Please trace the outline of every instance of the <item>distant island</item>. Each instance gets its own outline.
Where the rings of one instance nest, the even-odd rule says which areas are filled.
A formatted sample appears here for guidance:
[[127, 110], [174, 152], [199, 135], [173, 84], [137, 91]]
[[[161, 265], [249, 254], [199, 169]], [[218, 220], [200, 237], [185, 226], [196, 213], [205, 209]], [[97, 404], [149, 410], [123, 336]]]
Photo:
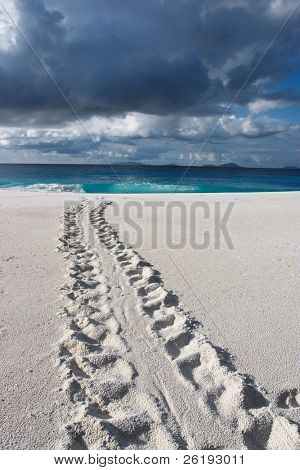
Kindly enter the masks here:
[[227, 163], [219, 165], [219, 167], [226, 168], [243, 168], [239, 165], [234, 163]]
[[[211, 164], [197, 165], [193, 165], [193, 167], [200, 168], [246, 168], [231, 162], [227, 163], [218, 165]], [[175, 166], [177, 167], [182, 165], [172, 164], [161, 165], [163, 166], [169, 166], [167, 167]], [[189, 165], [185, 165], [183, 166], [187, 166]]]
[[[213, 164], [195, 165], [191, 165], [191, 168], [215, 169], [221, 168], [226, 169], [231, 169], [260, 170], [266, 169], [271, 170], [271, 169], [276, 170], [299, 170], [300, 168], [295, 166], [286, 166], [279, 168], [274, 168], [252, 167], [248, 167], [242, 166], [232, 162], [228, 162], [228, 163], [221, 164], [219, 165]], [[189, 165], [179, 165], [174, 163], [159, 165], [155, 164], [155, 165], [151, 164], [137, 163], [134, 164], [136, 165], [147, 166], [151, 166], [174, 167], [189, 167]], [[133, 164], [134, 163], [130, 162], [129, 165]]]
[[[127, 161], [129, 162], [119, 162], [113, 163], [110, 165], [115, 166], [156, 166], [171, 167], [190, 166], [188, 165], [179, 165], [175, 163], [165, 164], [160, 165], [148, 163], [137, 162], [131, 161]], [[246, 168], [231, 162], [228, 163], [226, 163], [218, 165], [211, 164], [197, 165], [193, 165], [193, 167], [202, 168]]]
[[[191, 165], [192, 167], [197, 168], [247, 168], [231, 162], [227, 163], [218, 165], [213, 164], [195, 165]], [[165, 164], [160, 165], [154, 164], [134, 163], [136, 164], [134, 165], [150, 166], [154, 166], [173, 167], [187, 167], [190, 165], [179, 165], [175, 163]], [[131, 165], [134, 164], [133, 162], [129, 162], [125, 164]], [[114, 163], [113, 166], [115, 165]]]

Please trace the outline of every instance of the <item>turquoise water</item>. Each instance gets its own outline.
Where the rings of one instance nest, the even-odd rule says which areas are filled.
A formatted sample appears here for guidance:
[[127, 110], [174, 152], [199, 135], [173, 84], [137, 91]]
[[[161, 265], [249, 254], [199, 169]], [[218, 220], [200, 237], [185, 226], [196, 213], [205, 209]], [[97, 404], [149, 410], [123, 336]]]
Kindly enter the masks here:
[[169, 166], [119, 165], [112, 168], [105, 165], [13, 165], [1, 164], [0, 169], [0, 189], [6, 189], [38, 191], [69, 191], [87, 193], [183, 193], [236, 192], [296, 191], [300, 189], [300, 170], [227, 168], [190, 168], [182, 179], [186, 167]]

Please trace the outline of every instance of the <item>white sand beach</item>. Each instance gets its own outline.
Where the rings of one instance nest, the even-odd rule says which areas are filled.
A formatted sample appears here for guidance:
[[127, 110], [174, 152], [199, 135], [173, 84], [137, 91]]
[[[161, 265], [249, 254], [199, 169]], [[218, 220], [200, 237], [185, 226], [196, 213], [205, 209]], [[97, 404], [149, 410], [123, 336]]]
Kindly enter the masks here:
[[[35, 193], [0, 191], [0, 355], [1, 359], [0, 378], [0, 448], [5, 449], [272, 449], [299, 449], [300, 399], [299, 395], [300, 243], [299, 193], [106, 195], [104, 199], [86, 194], [54, 193]], [[220, 201], [222, 214], [230, 201], [235, 203], [227, 225], [232, 245], [231, 250], [221, 236], [220, 248], [215, 246], [215, 210]], [[166, 234], [172, 234], [174, 243], [179, 242], [182, 226], [190, 228], [191, 206], [195, 201], [206, 202], [206, 209], [197, 209], [196, 225], [187, 234], [187, 241], [179, 249], [166, 242]], [[166, 204], [172, 201], [180, 201], [187, 209], [187, 220], [174, 209], [172, 220], [166, 217]], [[198, 244], [203, 240], [204, 228], [210, 238], [207, 248], [191, 247], [191, 232], [199, 234]], [[151, 201], [164, 203], [153, 218]], [[141, 239], [135, 243], [137, 231], [134, 222], [140, 226]], [[153, 221], [158, 232], [153, 246]], [[70, 206], [63, 218], [65, 200]], [[128, 206], [132, 221], [128, 224]], [[127, 202], [138, 202], [136, 207]]]

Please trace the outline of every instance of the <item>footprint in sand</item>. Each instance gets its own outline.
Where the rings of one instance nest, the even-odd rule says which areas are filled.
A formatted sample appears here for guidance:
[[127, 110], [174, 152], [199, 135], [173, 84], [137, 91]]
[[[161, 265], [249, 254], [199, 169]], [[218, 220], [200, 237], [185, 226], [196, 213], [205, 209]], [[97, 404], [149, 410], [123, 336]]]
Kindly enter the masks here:
[[289, 409], [292, 408], [299, 408], [300, 406], [300, 393], [299, 389], [295, 388], [293, 389], [284, 391], [278, 396], [277, 401], [277, 405], [281, 408]]

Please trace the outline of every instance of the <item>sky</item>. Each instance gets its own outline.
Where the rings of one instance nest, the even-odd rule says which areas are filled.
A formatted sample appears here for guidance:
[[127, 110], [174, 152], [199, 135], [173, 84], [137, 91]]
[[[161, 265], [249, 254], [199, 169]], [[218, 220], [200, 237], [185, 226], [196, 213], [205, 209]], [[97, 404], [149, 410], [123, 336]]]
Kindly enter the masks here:
[[200, 165], [232, 162], [243, 166], [260, 167], [300, 166], [300, 1], [292, 0], [33, 0], [0, 0], [0, 163], [115, 163], [138, 162], [156, 164]]

